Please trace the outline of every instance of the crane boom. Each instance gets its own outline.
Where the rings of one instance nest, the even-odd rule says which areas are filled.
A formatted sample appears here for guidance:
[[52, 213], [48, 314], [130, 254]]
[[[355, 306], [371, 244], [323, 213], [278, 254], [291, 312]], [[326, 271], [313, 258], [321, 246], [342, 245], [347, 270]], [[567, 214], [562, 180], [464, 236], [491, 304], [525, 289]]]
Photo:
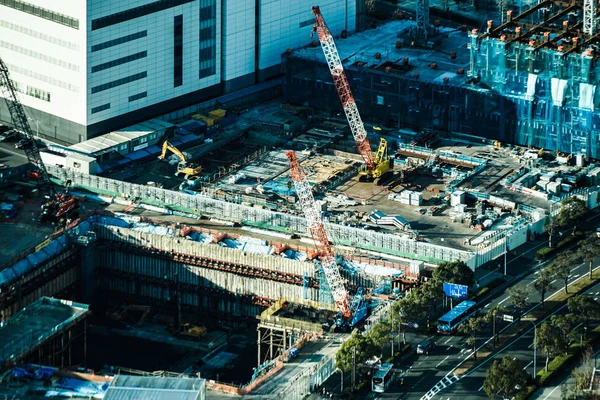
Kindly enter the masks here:
[[29, 162], [37, 167], [39, 171], [41, 180], [40, 183], [40, 191], [45, 196], [54, 197], [55, 193], [46, 168], [42, 160], [37, 142], [35, 140], [24, 109], [17, 96], [17, 91], [13, 81], [11, 80], [8, 68], [0, 57], [0, 90], [6, 101], [13, 124], [21, 136], [27, 142], [23, 147]]
[[368, 140], [367, 134], [352, 93], [340, 58], [335, 43], [322, 15], [318, 6], [313, 6], [312, 10], [315, 17], [316, 23], [315, 27], [331, 74], [342, 105], [359, 152], [369, 170], [375, 169], [375, 163], [373, 157], [371, 146]]
[[344, 285], [343, 279], [340, 274], [335, 261], [335, 257], [322, 221], [321, 214], [314, 199], [311, 188], [304, 171], [297, 159], [296, 155], [294, 151], [289, 151], [285, 153], [290, 162], [291, 174], [301, 207], [305, 215], [310, 232], [320, 256], [320, 260], [336, 304], [341, 314], [344, 318], [350, 318], [352, 315], [348, 294]]

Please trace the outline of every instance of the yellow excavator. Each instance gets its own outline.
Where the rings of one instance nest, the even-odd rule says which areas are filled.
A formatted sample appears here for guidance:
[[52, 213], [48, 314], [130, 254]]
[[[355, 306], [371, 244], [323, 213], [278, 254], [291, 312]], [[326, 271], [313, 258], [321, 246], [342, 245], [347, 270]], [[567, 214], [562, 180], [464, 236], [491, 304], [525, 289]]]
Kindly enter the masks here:
[[392, 169], [392, 160], [388, 154], [388, 144], [386, 139], [382, 138], [381, 137], [379, 146], [374, 158], [375, 169], [368, 169], [364, 164], [359, 171], [360, 179], [362, 181], [364, 180], [371, 181], [380, 177], [388, 171]]
[[161, 155], [159, 156], [159, 160], [164, 160], [166, 156], [168, 149], [180, 159], [177, 167], [177, 171], [174, 176], [178, 176], [182, 173], [185, 177], [185, 180], [191, 176], [195, 176], [199, 175], [202, 169], [200, 165], [192, 163], [189, 163], [185, 156], [182, 152], [172, 145], [167, 141], [163, 143]]

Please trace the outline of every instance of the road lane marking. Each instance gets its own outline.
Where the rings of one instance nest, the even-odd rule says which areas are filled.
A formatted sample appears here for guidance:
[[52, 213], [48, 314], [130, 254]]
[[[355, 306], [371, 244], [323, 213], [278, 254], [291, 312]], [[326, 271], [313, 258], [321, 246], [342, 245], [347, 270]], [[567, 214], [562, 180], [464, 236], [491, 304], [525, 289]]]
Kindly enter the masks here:
[[440, 363], [438, 363], [436, 367], [438, 367], [447, 360], [450, 356], [446, 356]]
[[492, 303], [489, 303], [483, 307], [486, 308], [490, 306], [491, 304]]
[[556, 279], [551, 282], [550, 281], [550, 285], [554, 284], [557, 280]]
[[483, 390], [483, 384], [478, 390], [478, 392]]
[[452, 347], [453, 349], [453, 345], [449, 345], [451, 346], [447, 346], [449, 347], [445, 350], [447, 351], [451, 349]]
[[525, 370], [532, 364], [533, 364], [533, 361], [530, 361], [529, 364], [528, 364], [522, 369]]
[[424, 378], [425, 377], [421, 377], [412, 387], [414, 389]]
[[508, 297], [504, 299], [497, 304], [499, 305], [503, 303], [509, 299], [511, 297]]
[[447, 339], [444, 343], [445, 344], [446, 344], [450, 341], [451, 341], [452, 338], [451, 337]]

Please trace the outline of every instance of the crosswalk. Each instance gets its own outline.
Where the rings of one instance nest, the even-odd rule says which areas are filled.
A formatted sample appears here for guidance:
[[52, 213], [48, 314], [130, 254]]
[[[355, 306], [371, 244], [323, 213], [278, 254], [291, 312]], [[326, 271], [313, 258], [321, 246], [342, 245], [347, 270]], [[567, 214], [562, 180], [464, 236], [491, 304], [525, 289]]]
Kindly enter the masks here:
[[461, 378], [452, 372], [452, 375], [447, 375], [443, 378], [423, 396], [422, 396], [420, 400], [430, 400], [443, 389], [459, 380]]

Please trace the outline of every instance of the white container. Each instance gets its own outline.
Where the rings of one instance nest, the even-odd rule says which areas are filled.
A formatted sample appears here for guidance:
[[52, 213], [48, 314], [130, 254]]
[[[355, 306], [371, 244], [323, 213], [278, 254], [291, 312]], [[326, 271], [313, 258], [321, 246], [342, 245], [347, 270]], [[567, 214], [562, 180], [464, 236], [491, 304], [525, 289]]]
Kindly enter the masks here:
[[465, 202], [465, 192], [463, 191], [455, 191], [457, 192], [453, 192], [451, 196], [451, 206], [455, 206], [460, 204], [464, 204]]

